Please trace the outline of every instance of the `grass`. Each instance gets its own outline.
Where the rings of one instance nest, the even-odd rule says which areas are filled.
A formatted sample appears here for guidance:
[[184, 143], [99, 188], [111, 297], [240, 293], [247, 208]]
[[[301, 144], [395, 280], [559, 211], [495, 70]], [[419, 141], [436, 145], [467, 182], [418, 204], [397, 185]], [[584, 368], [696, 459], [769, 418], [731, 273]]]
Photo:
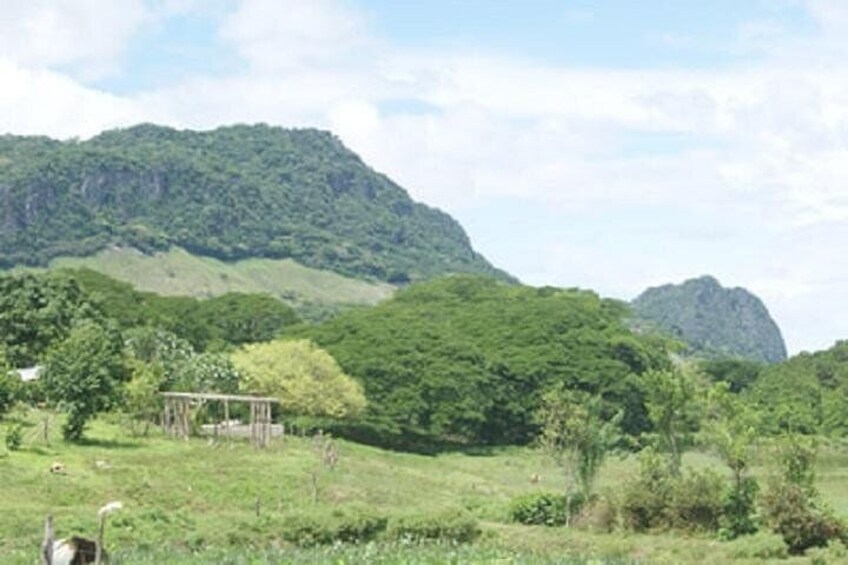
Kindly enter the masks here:
[[[207, 439], [174, 440], [157, 435], [130, 438], [113, 418], [94, 422], [86, 444], [70, 445], [59, 440], [57, 418], [52, 419], [50, 444], [43, 443], [40, 426], [45, 414], [31, 410], [20, 418], [27, 423], [22, 450], [0, 455], [0, 553], [3, 563], [33, 563], [41, 537], [44, 515], [53, 513], [58, 535], [94, 535], [97, 509], [110, 500], [121, 500], [126, 507], [111, 518], [107, 530], [107, 546], [115, 550], [117, 563], [361, 563], [692, 563], [761, 562], [774, 554], [775, 539], [767, 535], [727, 543], [708, 536], [686, 535], [676, 532], [645, 534], [592, 532], [573, 529], [518, 526], [505, 521], [509, 499], [536, 489], [555, 490], [561, 486], [556, 469], [535, 450], [508, 447], [481, 454], [456, 452], [430, 456], [391, 452], [341, 441], [339, 465], [332, 471], [322, 467], [319, 451], [309, 438], [289, 437], [260, 452], [242, 441], [210, 443]], [[471, 546], [387, 542], [302, 549], [290, 547], [278, 533], [289, 513], [307, 508], [322, 511], [354, 506], [387, 516], [402, 513], [432, 514], [448, 508], [463, 508], [477, 516], [484, 535]], [[848, 452], [840, 445], [826, 448], [819, 474], [820, 488], [831, 505], [844, 517], [848, 504], [844, 470]], [[600, 489], [612, 489], [637, 470], [633, 458], [612, 458], [601, 472]], [[687, 454], [686, 465], [718, 465], [709, 454]], [[66, 474], [52, 474], [49, 470], [53, 461], [65, 464]], [[317, 503], [313, 503], [312, 473], [318, 477]], [[529, 481], [534, 472], [542, 476], [538, 486]], [[810, 558], [794, 558], [783, 562], [809, 563]]]
[[86, 267], [123, 281], [132, 283], [138, 290], [150, 291], [165, 295], [180, 295], [200, 297], [210, 297], [233, 291], [252, 293], [268, 293], [295, 305], [370, 305], [390, 296], [394, 289], [391, 285], [354, 279], [331, 272], [306, 267], [292, 260], [250, 259], [233, 262], [224, 262], [213, 258], [196, 256], [178, 248], [173, 248], [167, 252], [147, 255], [133, 249], [123, 248], [110, 248], [88, 257], [65, 257], [50, 261], [50, 268], [79, 268]]

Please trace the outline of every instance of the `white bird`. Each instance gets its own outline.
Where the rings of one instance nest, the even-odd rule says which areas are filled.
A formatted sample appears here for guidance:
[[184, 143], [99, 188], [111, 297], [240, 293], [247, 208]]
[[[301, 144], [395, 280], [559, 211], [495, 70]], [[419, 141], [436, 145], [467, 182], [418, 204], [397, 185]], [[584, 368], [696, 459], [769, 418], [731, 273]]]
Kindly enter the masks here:
[[122, 502], [110, 502], [98, 511], [98, 517], [99, 527], [96, 541], [76, 536], [66, 539], [54, 540], [53, 520], [52, 516], [48, 515], [45, 522], [45, 536], [42, 546], [42, 562], [46, 565], [82, 565], [93, 564], [100, 565], [108, 558], [103, 547], [103, 541], [106, 517], [111, 513], [122, 508]]

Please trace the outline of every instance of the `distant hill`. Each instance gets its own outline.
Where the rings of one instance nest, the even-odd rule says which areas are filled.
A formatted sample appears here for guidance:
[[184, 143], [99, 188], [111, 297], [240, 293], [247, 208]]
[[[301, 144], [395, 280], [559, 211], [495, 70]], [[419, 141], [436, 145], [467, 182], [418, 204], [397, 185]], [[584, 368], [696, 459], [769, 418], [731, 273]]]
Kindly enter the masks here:
[[510, 279], [474, 251], [462, 227], [446, 213], [413, 201], [401, 187], [371, 169], [330, 133], [311, 129], [291, 130], [262, 125], [226, 127], [207, 132], [183, 131], [151, 125], [106, 132], [88, 141], [61, 142], [42, 137], [0, 136], [0, 269], [18, 265], [44, 265], [56, 256], [88, 256], [111, 246], [133, 247], [146, 252], [165, 251], [176, 245], [192, 254], [226, 260], [253, 258], [291, 259], [303, 265], [364, 279], [400, 284], [448, 273], [477, 273]]
[[688, 344], [693, 353], [709, 357], [735, 357], [769, 363], [781, 362], [787, 358], [786, 348], [779, 328], [760, 299], [743, 288], [724, 288], [714, 277], [704, 276], [676, 285], [671, 284], [647, 289], [631, 303], [637, 324], [648, 323]]
[[213, 258], [192, 255], [179, 248], [148, 254], [129, 248], [114, 248], [110, 247], [88, 257], [62, 257], [51, 260], [48, 266], [52, 269], [91, 269], [121, 281], [131, 283], [136, 289], [168, 296], [189, 296], [199, 298], [208, 298], [232, 292], [262, 294], [269, 294], [292, 306], [302, 318], [314, 321], [323, 319], [351, 306], [372, 305], [390, 296], [396, 287], [384, 282], [362, 280], [345, 276], [329, 271], [306, 267], [290, 259], [253, 258], [236, 261], [223, 261]]

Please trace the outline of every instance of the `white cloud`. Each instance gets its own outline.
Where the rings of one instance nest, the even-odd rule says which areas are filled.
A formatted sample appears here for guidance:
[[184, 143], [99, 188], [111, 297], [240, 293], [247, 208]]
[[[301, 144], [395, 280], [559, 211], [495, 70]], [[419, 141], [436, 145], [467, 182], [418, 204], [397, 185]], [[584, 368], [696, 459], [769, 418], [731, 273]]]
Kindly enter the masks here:
[[94, 76], [113, 70], [117, 59], [125, 49], [130, 38], [152, 15], [143, 0], [124, 0], [117, 2], [110, 0], [10, 0], [3, 3], [3, 12], [0, 16], [0, 55], [25, 67], [74, 67], [86, 76]]

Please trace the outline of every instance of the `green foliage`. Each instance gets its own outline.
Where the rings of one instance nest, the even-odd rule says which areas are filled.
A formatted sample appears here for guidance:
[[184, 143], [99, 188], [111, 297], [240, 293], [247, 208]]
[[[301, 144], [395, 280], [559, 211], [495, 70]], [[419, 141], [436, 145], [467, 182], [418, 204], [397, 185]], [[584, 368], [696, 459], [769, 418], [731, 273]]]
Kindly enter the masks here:
[[23, 432], [23, 425], [20, 423], [15, 423], [7, 426], [5, 438], [5, 442], [6, 448], [10, 451], [16, 451], [21, 448]]
[[580, 493], [585, 500], [591, 497], [593, 484], [608, 452], [616, 443], [619, 437], [618, 428], [623, 412], [619, 412], [608, 420], [604, 420], [602, 399], [580, 391], [568, 390], [561, 386], [546, 392], [543, 396], [539, 419], [542, 429], [539, 440], [542, 447], [565, 473], [568, 481], [568, 499], [572, 496], [571, 484], [576, 480]]
[[727, 383], [730, 392], [739, 393], [745, 390], [753, 384], [766, 367], [764, 364], [754, 361], [735, 359], [711, 359], [701, 361], [700, 368], [713, 382], [720, 383]]
[[60, 255], [89, 255], [110, 245], [122, 244], [150, 253], [176, 244], [192, 253], [230, 260], [252, 257], [293, 258], [303, 264], [359, 277], [402, 282], [449, 272], [479, 272], [507, 278], [474, 252], [459, 224], [443, 212], [413, 202], [402, 188], [369, 168], [332, 134], [314, 130], [287, 130], [263, 125], [226, 127], [207, 132], [180, 131], [148, 124], [107, 132], [87, 141], [57, 142], [43, 139], [6, 136], [0, 142], [0, 198], [7, 208], [0, 233], [0, 266], [41, 263]]
[[237, 345], [272, 340], [288, 326], [298, 324], [300, 320], [293, 310], [279, 300], [268, 295], [237, 293], [230, 293], [203, 300], [185, 296], [162, 296], [152, 293], [136, 291], [130, 284], [121, 282], [89, 269], [64, 271], [81, 285], [106, 315], [118, 321], [123, 329], [146, 325], [158, 327], [170, 331], [188, 341], [198, 350], [204, 350], [219, 344]]
[[317, 327], [300, 328], [296, 335], [310, 338], [329, 351], [347, 373], [362, 382], [369, 403], [363, 418], [347, 431], [376, 430], [372, 435], [356, 434], [360, 439], [383, 441], [407, 447], [411, 437], [427, 442], [525, 443], [535, 438], [540, 430], [536, 417], [543, 392], [557, 383], [603, 397], [603, 414], [609, 418], [621, 409], [623, 430], [635, 435], [649, 427], [637, 374], [648, 368], [666, 367], [669, 361], [661, 344], [632, 334], [621, 321], [627, 310], [618, 302], [603, 300], [589, 291], [508, 286], [491, 279], [469, 276], [453, 276], [399, 290], [395, 297], [370, 309], [348, 312]]
[[124, 385], [122, 393], [122, 408], [130, 416], [131, 424], [131, 431], [134, 435], [139, 432], [138, 427], [140, 423], [144, 425], [143, 431], [146, 435], [150, 423], [161, 411], [161, 398], [159, 394], [165, 380], [161, 364], [148, 364], [131, 357], [128, 361], [128, 368], [131, 374], [130, 380]]
[[373, 540], [387, 528], [388, 519], [357, 507], [344, 507], [328, 513], [314, 511], [288, 514], [283, 518], [281, 535], [286, 541], [300, 547], [307, 547], [340, 543], [363, 543]]
[[691, 412], [696, 392], [691, 378], [682, 370], [676, 368], [667, 370], [655, 370], [646, 372], [642, 377], [645, 394], [645, 402], [650, 419], [659, 438], [661, 448], [670, 455], [670, 471], [675, 475], [679, 473], [684, 442], [695, 423]]
[[714, 531], [718, 530], [725, 506], [725, 481], [718, 473], [711, 469], [689, 470], [672, 481], [666, 516], [667, 524], [674, 528], [695, 531]]
[[766, 519], [774, 531], [782, 536], [789, 549], [790, 553], [799, 554], [812, 547], [823, 547], [833, 540], [848, 542], [848, 528], [843, 521], [834, 516], [832, 512], [820, 499], [815, 487], [815, 464], [816, 448], [813, 441], [796, 435], [784, 437], [780, 442], [776, 459], [777, 467], [770, 480], [763, 497], [763, 503]]
[[636, 477], [626, 482], [623, 488], [621, 506], [622, 518], [625, 526], [636, 531], [640, 531], [668, 526], [667, 517], [667, 510], [672, 493], [673, 485], [673, 478], [669, 470], [669, 460], [649, 447], [639, 453], [639, 472]]
[[0, 346], [0, 416], [2, 416], [15, 402], [20, 394], [21, 383], [19, 378], [12, 372], [12, 368], [7, 362], [4, 350]]
[[820, 434], [839, 436], [848, 435], [848, 341], [840, 341], [828, 350], [812, 353], [802, 353], [781, 364], [766, 368], [746, 393], [746, 397], [752, 405], [756, 407], [762, 418], [762, 432], [773, 434], [785, 433]]
[[69, 277], [55, 274], [38, 275], [28, 274], [0, 275], [0, 345], [3, 349], [7, 363], [18, 368], [28, 367], [37, 364], [49, 349], [66, 338], [74, 324], [83, 319], [101, 320], [102, 316], [94, 309], [77, 283]]
[[570, 517], [578, 513], [586, 500], [579, 492], [569, 497], [564, 495], [545, 492], [539, 492], [520, 496], [510, 500], [509, 515], [511, 521], [527, 525], [535, 525], [558, 526], [565, 525], [570, 521]]
[[128, 354], [135, 359], [150, 366], [151, 370], [163, 376], [159, 386], [160, 390], [191, 392], [206, 392], [235, 393], [238, 389], [241, 375], [226, 355], [213, 353], [197, 353], [189, 342], [166, 330], [149, 327], [142, 327], [126, 331], [126, 346]]
[[331, 355], [308, 340], [279, 341], [250, 345], [232, 354], [232, 362], [245, 375], [241, 385], [242, 389], [250, 393], [279, 398], [282, 411], [298, 415], [325, 416], [340, 418], [355, 416], [363, 410], [366, 402], [360, 384], [343, 372]]
[[756, 499], [759, 488], [757, 481], [747, 475], [748, 471], [752, 448], [758, 437], [758, 428], [759, 420], [756, 413], [741, 399], [730, 392], [730, 386], [726, 381], [713, 386], [709, 396], [709, 416], [705, 424], [708, 440], [717, 450], [722, 459], [730, 469], [733, 475], [731, 486], [727, 494], [722, 520], [722, 536], [727, 539], [754, 533], [758, 528], [756, 516]]
[[480, 535], [481, 531], [475, 518], [464, 511], [454, 509], [426, 515], [417, 514], [395, 517], [390, 520], [386, 534], [387, 539], [411, 542], [434, 541], [457, 543], [471, 543]]
[[786, 349], [779, 328], [770, 316], [766, 308], [758, 298], [742, 288], [725, 289], [713, 277], [706, 276], [690, 280], [678, 285], [667, 285], [648, 289], [632, 302], [638, 325], [652, 325], [670, 335], [687, 343], [695, 354], [712, 358], [739, 358], [757, 362], [777, 363], [786, 359]]
[[718, 529], [723, 513], [725, 502], [725, 486], [722, 477], [710, 469], [700, 470], [688, 470], [684, 473], [676, 475], [668, 471], [672, 464], [667, 456], [662, 456], [649, 448], [640, 453], [640, 469], [638, 477], [624, 484], [621, 509], [624, 522], [627, 527], [639, 531], [653, 529], [674, 528], [695, 531], [714, 531]]
[[125, 371], [122, 354], [123, 346], [121, 335], [117, 331], [85, 320], [73, 328], [66, 339], [48, 353], [44, 371], [41, 376], [48, 399], [54, 403], [64, 408], [69, 417], [63, 428], [63, 436], [70, 441], [82, 438], [87, 421], [97, 413], [113, 404], [118, 384], [124, 379]]

